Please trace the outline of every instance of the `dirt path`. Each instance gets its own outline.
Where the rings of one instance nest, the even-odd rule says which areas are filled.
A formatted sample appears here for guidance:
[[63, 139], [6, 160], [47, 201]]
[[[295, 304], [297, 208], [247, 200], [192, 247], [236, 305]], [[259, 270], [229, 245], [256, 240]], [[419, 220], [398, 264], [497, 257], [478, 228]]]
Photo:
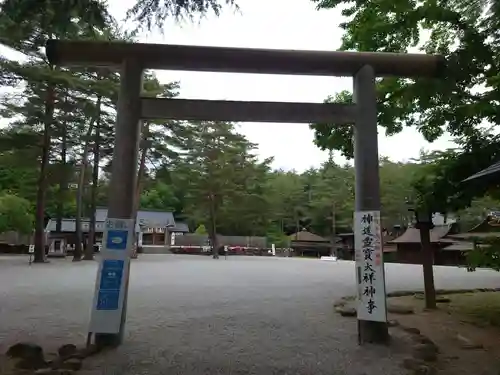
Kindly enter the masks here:
[[388, 301], [395, 304], [415, 307], [416, 314], [406, 315], [390, 315], [390, 319], [395, 319], [404, 326], [418, 328], [426, 336], [436, 343], [440, 350], [439, 359], [436, 366], [440, 375], [498, 375], [500, 368], [500, 328], [490, 326], [482, 327], [471, 323], [471, 320], [455, 312], [446, 304], [439, 304], [440, 309], [436, 311], [423, 311], [423, 301], [410, 296], [393, 298]]

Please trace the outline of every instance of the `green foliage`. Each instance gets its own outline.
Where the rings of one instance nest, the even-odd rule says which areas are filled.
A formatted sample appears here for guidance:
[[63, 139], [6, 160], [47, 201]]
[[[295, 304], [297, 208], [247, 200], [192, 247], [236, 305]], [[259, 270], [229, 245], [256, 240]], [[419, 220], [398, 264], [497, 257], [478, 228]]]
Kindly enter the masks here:
[[[425, 79], [385, 78], [377, 80], [378, 102], [378, 122], [389, 135], [400, 132], [405, 126], [414, 127], [429, 141], [433, 141], [447, 131], [453, 136], [470, 138], [479, 135], [479, 126], [485, 123], [497, 123], [498, 115], [493, 103], [498, 100], [499, 84], [497, 69], [498, 63], [498, 36], [495, 32], [499, 24], [499, 7], [488, 1], [467, 2], [460, 0], [442, 2], [428, 1], [423, 2], [386, 0], [354, 2], [349, 0], [313, 0], [320, 9], [341, 8], [345, 19], [341, 26], [344, 31], [340, 50], [366, 51], [405, 52], [417, 48], [425, 52], [445, 55], [448, 61], [443, 79]], [[337, 129], [323, 125], [314, 125], [318, 145], [324, 148], [341, 150], [347, 157], [352, 157], [351, 132], [343, 128]], [[349, 101], [350, 93], [341, 93], [330, 101]]]
[[488, 238], [473, 238], [474, 244], [474, 250], [469, 252], [467, 255], [468, 267], [469, 271], [474, 271], [478, 268], [488, 268], [500, 271], [500, 237], [490, 237]]
[[208, 234], [208, 233], [204, 224], [200, 224], [195, 231], [195, 234], [201, 235], [205, 235]]
[[[267, 166], [257, 162], [255, 157], [250, 153], [255, 146], [250, 143], [241, 135], [235, 132], [233, 124], [220, 122], [203, 122], [191, 124], [186, 130], [187, 134], [185, 140], [184, 150], [180, 152], [171, 175], [173, 184], [177, 186], [184, 192], [184, 213], [194, 221], [204, 223], [211, 235], [217, 228], [217, 223], [226, 220], [229, 226], [232, 221], [228, 218], [238, 216], [243, 217], [255, 226], [263, 219], [259, 209], [264, 203], [261, 192], [261, 182], [267, 170]], [[239, 227], [235, 226], [231, 230], [236, 233]]]
[[94, 0], [70, 0], [62, 2], [55, 0], [38, 1], [34, 0], [3, 0], [0, 4], [0, 42], [22, 52], [40, 56], [39, 48], [44, 46], [47, 39], [68, 36], [96, 35], [98, 30], [106, 28], [112, 21], [106, 6], [102, 1]]
[[268, 245], [269, 244], [275, 244], [276, 247], [281, 248], [288, 247], [290, 242], [288, 236], [283, 232], [281, 227], [277, 225], [270, 225], [266, 235]]
[[469, 207], [473, 199], [482, 197], [488, 194], [494, 198], [499, 198], [498, 191], [495, 187], [496, 183], [492, 184], [484, 179], [480, 179], [464, 182], [466, 178], [487, 167], [500, 157], [499, 149], [500, 138], [487, 134], [471, 138], [462, 144], [462, 149], [435, 152], [424, 156], [423, 160], [424, 166], [420, 175], [416, 176], [413, 185], [421, 205], [426, 207], [433, 212], [453, 212]]
[[[467, 230], [482, 221], [489, 212], [500, 207], [500, 196], [498, 192], [497, 177], [493, 176], [494, 180], [490, 181], [485, 178], [464, 182], [463, 180], [493, 163], [493, 160], [498, 158], [499, 149], [498, 136], [486, 135], [469, 139], [463, 146], [462, 150], [451, 150], [436, 152], [423, 156], [422, 161], [424, 165], [412, 183], [415, 193], [416, 205], [427, 212], [456, 213], [460, 223], [461, 230]], [[500, 241], [497, 237], [489, 239], [476, 239], [476, 244], [474, 250], [467, 253], [467, 259], [469, 266], [469, 270], [475, 270], [478, 266], [500, 270]]]
[[233, 6], [237, 7], [235, 0], [145, 0], [136, 0], [136, 4], [127, 12], [128, 17], [133, 19], [139, 26], [139, 28], [145, 28], [150, 31], [154, 25], [162, 31], [165, 22], [168, 18], [172, 17], [177, 20], [186, 19], [184, 18], [192, 19], [196, 13], [202, 17], [211, 11], [218, 16], [222, 9], [223, 5]]
[[142, 193], [140, 200], [140, 208], [145, 210], [150, 209], [157, 210], [170, 211], [174, 211], [179, 202], [173, 191], [172, 187], [166, 184], [161, 182], [157, 182], [154, 186], [147, 190]]
[[500, 201], [489, 196], [485, 196], [480, 198], [476, 198], [472, 200], [470, 206], [457, 211], [454, 213], [459, 221], [461, 231], [465, 231], [469, 230], [484, 221], [491, 212], [492, 211], [497, 211], [500, 207]]
[[[310, 127], [314, 132], [315, 136], [315, 143], [321, 150], [338, 150], [349, 159], [353, 158], [353, 152], [354, 152], [352, 140], [353, 136], [353, 130], [352, 126], [341, 125], [325, 123], [319, 123], [315, 124], [311, 124]], [[352, 103], [353, 101], [352, 93], [346, 91], [342, 91], [334, 96], [328, 97], [325, 101], [325, 103]]]
[[19, 232], [23, 234], [29, 234], [33, 231], [34, 217], [32, 211], [32, 207], [29, 201], [23, 198], [21, 198], [15, 195], [5, 194], [0, 196], [0, 233], [11, 231]]

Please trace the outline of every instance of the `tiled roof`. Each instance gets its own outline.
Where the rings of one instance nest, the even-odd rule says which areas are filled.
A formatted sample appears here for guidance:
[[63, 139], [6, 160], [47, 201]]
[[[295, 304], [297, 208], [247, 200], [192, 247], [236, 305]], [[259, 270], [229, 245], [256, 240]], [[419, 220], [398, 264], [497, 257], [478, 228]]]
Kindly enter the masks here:
[[471, 233], [488, 233], [495, 232], [500, 233], [500, 216], [497, 211], [492, 211], [484, 220], [466, 232]]
[[[71, 233], [76, 231], [76, 219], [62, 219], [61, 224], [61, 232]], [[48, 232], [55, 232], [57, 225], [57, 219], [50, 219], [47, 225], [45, 230]], [[89, 219], [83, 219], [81, 223], [82, 227], [82, 232], [89, 232]], [[103, 231], [104, 226], [104, 222], [96, 222], [96, 231], [100, 232]]]
[[289, 238], [293, 241], [297, 241], [316, 242], [328, 242], [328, 240], [322, 237], [307, 231], [303, 230], [301, 231], [296, 233], [289, 236]]
[[462, 233], [450, 235], [448, 237], [452, 238], [461, 239], [484, 238], [495, 237], [500, 237], [500, 232], [465, 232], [467, 233]]
[[[470, 251], [474, 249], [474, 244], [471, 242], [461, 241], [457, 241], [446, 247], [441, 250], [444, 251]], [[479, 244], [478, 246], [482, 248], [486, 248], [491, 245], [483, 244]]]
[[473, 243], [469, 242], [467, 242], [457, 241], [446, 247], [441, 250], [444, 251], [469, 251], [473, 250], [474, 246]]
[[[393, 240], [388, 242], [389, 243], [397, 244], [400, 243], [420, 243], [420, 230], [416, 228], [411, 227], [406, 230], [401, 236]], [[431, 243], [448, 242], [443, 237], [449, 233], [450, 229], [450, 225], [443, 225], [441, 226], [437, 226], [433, 228], [430, 232], [430, 239]]]
[[169, 230], [172, 232], [176, 232], [189, 233], [189, 228], [187, 224], [183, 222], [180, 222], [176, 221], [174, 227]]

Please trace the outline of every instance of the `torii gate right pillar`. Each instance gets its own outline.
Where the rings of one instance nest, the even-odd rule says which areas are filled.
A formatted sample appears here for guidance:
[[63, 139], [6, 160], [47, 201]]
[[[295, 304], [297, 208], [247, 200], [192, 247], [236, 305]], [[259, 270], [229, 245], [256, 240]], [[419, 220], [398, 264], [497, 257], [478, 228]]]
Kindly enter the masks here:
[[[356, 110], [354, 130], [355, 196], [355, 213], [362, 213], [374, 213], [375, 219], [380, 218], [381, 203], [380, 199], [378, 143], [375, 72], [372, 66], [366, 64], [353, 76], [353, 94]], [[378, 246], [380, 247], [370, 254], [372, 259], [365, 259], [370, 248], [363, 249], [363, 241], [361, 229], [356, 227], [358, 223], [355, 215], [355, 236], [356, 268], [358, 287], [358, 339], [361, 344], [365, 342], [374, 343], [387, 343], [390, 338], [387, 325], [385, 281], [382, 243], [373, 243], [371, 250]], [[374, 303], [371, 320], [365, 320], [360, 312], [367, 310], [370, 299], [365, 298], [367, 293], [372, 295]], [[370, 274], [366, 268], [371, 263], [375, 274], [372, 281]], [[379, 232], [375, 238], [381, 238], [380, 227]], [[366, 285], [362, 282], [367, 278]], [[380, 256], [377, 260], [376, 256]]]

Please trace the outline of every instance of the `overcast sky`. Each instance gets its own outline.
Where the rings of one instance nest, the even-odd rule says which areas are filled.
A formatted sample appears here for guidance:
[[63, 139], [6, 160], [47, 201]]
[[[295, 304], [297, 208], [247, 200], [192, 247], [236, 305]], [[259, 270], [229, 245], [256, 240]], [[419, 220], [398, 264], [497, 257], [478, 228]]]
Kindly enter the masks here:
[[[140, 36], [140, 42], [199, 45], [311, 50], [334, 50], [339, 47], [342, 31], [338, 28], [341, 18], [338, 11], [317, 11], [313, 2], [309, 0], [238, 0], [240, 13], [228, 9], [218, 18], [211, 15], [199, 22], [179, 24], [168, 22], [164, 28], [164, 33], [153, 32]], [[182, 98], [301, 102], [322, 102], [327, 96], [346, 89], [352, 90], [352, 80], [347, 78], [309, 77], [163, 71], [158, 71], [157, 75], [161, 82], [180, 81]], [[327, 153], [319, 150], [313, 143], [313, 133], [306, 124], [243, 123], [240, 131], [259, 147], [259, 154], [263, 157], [274, 156], [274, 167], [302, 171], [312, 166], [317, 166], [327, 158]], [[381, 155], [400, 161], [418, 157], [420, 149], [444, 149], [452, 145], [448, 136], [429, 145], [415, 129], [407, 129], [400, 134], [389, 138], [385, 136], [383, 130], [379, 131], [379, 150]], [[123, 18], [126, 11], [136, 0], [109, 0], [112, 13], [119, 19]], [[344, 163], [344, 158], [336, 157], [337, 162]]]

